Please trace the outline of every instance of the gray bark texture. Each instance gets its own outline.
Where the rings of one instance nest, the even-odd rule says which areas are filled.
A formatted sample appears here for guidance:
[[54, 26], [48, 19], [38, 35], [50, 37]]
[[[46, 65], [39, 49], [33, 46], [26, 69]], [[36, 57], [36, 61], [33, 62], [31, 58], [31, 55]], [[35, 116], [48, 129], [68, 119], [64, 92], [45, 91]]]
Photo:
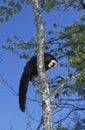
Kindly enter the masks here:
[[52, 115], [52, 111], [50, 97], [50, 92], [48, 83], [45, 71], [44, 62], [44, 38], [45, 40], [44, 33], [44, 28], [42, 20], [42, 18], [39, 6], [39, 1], [37, 0], [32, 0], [31, 2], [34, 13], [36, 26], [37, 34], [37, 64], [38, 72], [40, 83], [42, 95], [42, 105], [43, 121], [43, 130], [53, 130], [53, 126]]

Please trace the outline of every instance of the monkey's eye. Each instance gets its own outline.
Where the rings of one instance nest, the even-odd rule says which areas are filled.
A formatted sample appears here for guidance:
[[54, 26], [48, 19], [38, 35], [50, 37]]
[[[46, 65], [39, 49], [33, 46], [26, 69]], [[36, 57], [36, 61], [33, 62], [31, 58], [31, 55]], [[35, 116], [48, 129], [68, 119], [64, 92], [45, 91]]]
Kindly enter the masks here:
[[55, 68], [57, 66], [57, 62], [54, 60], [52, 60], [48, 65], [49, 68]]

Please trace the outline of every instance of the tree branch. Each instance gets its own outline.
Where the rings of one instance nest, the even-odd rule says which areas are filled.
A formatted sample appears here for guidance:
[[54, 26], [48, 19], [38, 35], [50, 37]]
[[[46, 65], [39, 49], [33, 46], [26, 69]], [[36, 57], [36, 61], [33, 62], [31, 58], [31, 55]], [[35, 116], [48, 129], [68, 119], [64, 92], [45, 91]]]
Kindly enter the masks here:
[[43, 117], [42, 116], [39, 124], [36, 130], [39, 130], [41, 126], [43, 121]]
[[72, 112], [77, 111], [85, 110], [85, 108], [76, 108], [72, 110], [65, 116], [65, 117], [61, 119], [54, 123], [59, 123], [65, 120], [69, 117]]
[[80, 0], [80, 2], [83, 8], [85, 9], [85, 4], [84, 0]]

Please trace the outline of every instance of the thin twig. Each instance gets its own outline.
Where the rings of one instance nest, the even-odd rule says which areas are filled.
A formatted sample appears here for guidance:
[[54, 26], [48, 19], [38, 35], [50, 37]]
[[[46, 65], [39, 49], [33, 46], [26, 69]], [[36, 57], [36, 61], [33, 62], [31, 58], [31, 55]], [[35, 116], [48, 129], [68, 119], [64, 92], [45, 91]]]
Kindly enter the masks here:
[[41, 126], [43, 121], [43, 117], [42, 116], [39, 124], [36, 130], [39, 130]]

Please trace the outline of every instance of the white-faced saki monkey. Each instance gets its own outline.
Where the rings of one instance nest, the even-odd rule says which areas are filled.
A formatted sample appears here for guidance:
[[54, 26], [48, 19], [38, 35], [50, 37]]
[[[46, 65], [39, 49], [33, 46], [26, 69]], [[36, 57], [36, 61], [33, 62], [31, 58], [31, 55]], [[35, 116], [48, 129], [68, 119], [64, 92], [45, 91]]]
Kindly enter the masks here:
[[[22, 74], [19, 87], [19, 106], [22, 112], [23, 111], [24, 113], [25, 109], [26, 97], [27, 89], [29, 81], [32, 81], [33, 77], [38, 75], [37, 68], [37, 56], [36, 55], [34, 56], [29, 60], [24, 68], [23, 74]], [[44, 59], [45, 69], [46, 71], [52, 68], [55, 68], [57, 65], [57, 61], [55, 57], [51, 54], [45, 53], [44, 55]]]

